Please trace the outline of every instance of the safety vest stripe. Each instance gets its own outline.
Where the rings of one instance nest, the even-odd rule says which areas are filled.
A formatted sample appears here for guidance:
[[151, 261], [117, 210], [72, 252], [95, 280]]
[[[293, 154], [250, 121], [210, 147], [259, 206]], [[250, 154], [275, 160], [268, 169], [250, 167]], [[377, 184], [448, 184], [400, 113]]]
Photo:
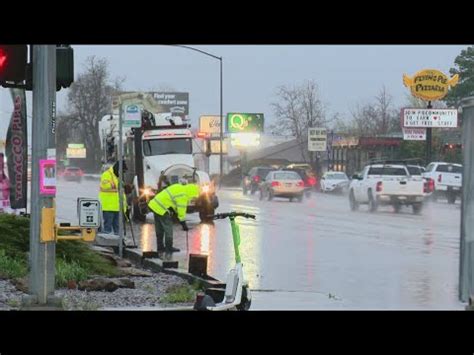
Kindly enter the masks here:
[[177, 203], [174, 196], [171, 193], [168, 189], [165, 189], [165, 190], [169, 196], [175, 206], [177, 207]]
[[155, 198], [151, 201], [157, 204], [161, 207], [166, 211], [167, 211], [167, 208], [157, 199]]
[[176, 205], [177, 208], [185, 208], [188, 206], [184, 205]]
[[117, 192], [117, 190], [115, 189], [106, 189], [100, 188], [100, 192], [107, 192], [105, 193], [110, 192]]

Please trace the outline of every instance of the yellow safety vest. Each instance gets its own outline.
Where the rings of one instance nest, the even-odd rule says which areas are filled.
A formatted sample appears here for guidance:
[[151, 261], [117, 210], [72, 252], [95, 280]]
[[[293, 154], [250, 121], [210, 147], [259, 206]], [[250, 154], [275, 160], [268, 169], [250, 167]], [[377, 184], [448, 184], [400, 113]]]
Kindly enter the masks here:
[[159, 215], [164, 215], [170, 208], [176, 212], [180, 221], [184, 221], [188, 204], [192, 199], [197, 197], [199, 193], [197, 185], [191, 186], [192, 184], [185, 185], [179, 184], [173, 184], [160, 192], [149, 202], [148, 207], [155, 213]]
[[[103, 212], [104, 211], [108, 211], [119, 212], [119, 196], [118, 191], [119, 185], [118, 179], [115, 175], [112, 167], [107, 170], [101, 175], [100, 186], [99, 198], [101, 202]], [[124, 206], [124, 211], [126, 211], [127, 206], [125, 193], [123, 200]]]

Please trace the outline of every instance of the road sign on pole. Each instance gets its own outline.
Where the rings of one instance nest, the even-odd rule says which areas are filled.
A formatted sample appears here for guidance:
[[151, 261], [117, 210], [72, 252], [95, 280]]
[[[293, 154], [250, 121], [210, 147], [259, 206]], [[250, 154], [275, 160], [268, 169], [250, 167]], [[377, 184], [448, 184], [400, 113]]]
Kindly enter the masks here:
[[327, 132], [326, 128], [309, 128], [308, 131], [308, 150], [310, 151], [323, 152], [327, 150]]
[[123, 127], [140, 128], [142, 123], [141, 120], [141, 111], [138, 105], [132, 104], [130, 105], [125, 105], [124, 119], [123, 123]]
[[429, 108], [425, 109], [411, 108], [404, 108], [402, 111], [402, 126], [408, 128], [454, 128], [458, 127], [458, 113], [457, 109], [433, 109]]
[[426, 140], [427, 130], [426, 128], [403, 128], [403, 139], [405, 140], [420, 141], [424, 141]]

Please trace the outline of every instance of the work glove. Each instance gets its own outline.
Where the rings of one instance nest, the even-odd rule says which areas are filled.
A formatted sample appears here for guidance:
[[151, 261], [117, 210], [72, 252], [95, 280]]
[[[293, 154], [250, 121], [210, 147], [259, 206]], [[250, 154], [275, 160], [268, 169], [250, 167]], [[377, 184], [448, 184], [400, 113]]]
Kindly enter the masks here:
[[188, 231], [189, 229], [185, 221], [184, 221], [180, 222], [180, 223], [182, 227], [183, 231]]

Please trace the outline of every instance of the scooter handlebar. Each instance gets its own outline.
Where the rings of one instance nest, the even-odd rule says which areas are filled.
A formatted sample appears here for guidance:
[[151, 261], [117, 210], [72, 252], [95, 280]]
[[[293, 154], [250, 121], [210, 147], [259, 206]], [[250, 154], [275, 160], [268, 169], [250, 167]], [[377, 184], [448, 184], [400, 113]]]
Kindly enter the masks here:
[[229, 217], [230, 218], [241, 217], [253, 219], [255, 220], [256, 218], [256, 216], [252, 214], [241, 212], [231, 212], [229, 213], [221, 213], [212, 215], [208, 215], [208, 217], [216, 220], [219, 219], [224, 219]]

